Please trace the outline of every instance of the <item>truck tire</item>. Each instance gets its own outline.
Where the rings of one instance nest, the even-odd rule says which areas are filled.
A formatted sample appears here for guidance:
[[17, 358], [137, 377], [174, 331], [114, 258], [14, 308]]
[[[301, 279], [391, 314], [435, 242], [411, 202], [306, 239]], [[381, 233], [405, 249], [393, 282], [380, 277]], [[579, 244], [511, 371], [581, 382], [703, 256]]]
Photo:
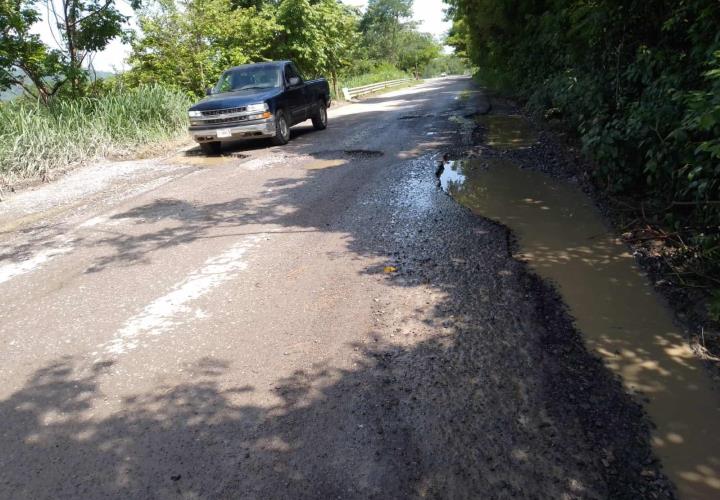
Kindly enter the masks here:
[[323, 130], [327, 128], [327, 108], [325, 100], [321, 99], [318, 103], [318, 108], [316, 112], [312, 117], [312, 121], [313, 125], [316, 130]]
[[210, 155], [216, 155], [220, 154], [221, 150], [221, 142], [217, 141], [216, 142], [212, 142], [198, 143], [203, 153]]
[[273, 144], [278, 146], [288, 144], [290, 137], [290, 127], [288, 123], [287, 119], [283, 110], [277, 110], [275, 114], [275, 129], [276, 127], [275, 135], [272, 139]]

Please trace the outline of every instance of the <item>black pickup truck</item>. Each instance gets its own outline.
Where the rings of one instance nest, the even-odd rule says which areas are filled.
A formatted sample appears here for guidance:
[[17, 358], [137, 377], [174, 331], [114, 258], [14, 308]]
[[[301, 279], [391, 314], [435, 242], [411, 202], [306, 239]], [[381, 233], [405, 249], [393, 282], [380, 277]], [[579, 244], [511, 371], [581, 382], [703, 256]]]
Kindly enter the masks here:
[[291, 126], [309, 119], [317, 131], [327, 127], [327, 109], [331, 104], [331, 100], [328, 82], [324, 79], [305, 81], [292, 61], [277, 61], [237, 66], [224, 72], [215, 86], [208, 90], [208, 96], [189, 109], [190, 134], [205, 153], [218, 154], [221, 148], [221, 141], [268, 137], [277, 145], [285, 145], [289, 140]]

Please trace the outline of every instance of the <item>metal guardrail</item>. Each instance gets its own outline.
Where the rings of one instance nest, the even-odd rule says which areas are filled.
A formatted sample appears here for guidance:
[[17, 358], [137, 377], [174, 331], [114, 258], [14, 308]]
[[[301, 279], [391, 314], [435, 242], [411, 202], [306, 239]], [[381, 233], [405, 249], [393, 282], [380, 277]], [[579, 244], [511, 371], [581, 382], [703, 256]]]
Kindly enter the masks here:
[[412, 81], [411, 77], [410, 78], [400, 79], [376, 83], [354, 88], [342, 88], [343, 95], [345, 100], [350, 101], [355, 97], [361, 96], [367, 94], [390, 87]]

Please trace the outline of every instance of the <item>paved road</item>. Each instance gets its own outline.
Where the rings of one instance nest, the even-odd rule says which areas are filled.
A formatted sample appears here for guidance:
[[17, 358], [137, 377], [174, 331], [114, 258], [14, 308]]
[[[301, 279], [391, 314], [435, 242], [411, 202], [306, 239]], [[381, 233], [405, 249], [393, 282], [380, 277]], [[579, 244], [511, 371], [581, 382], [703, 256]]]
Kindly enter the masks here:
[[469, 79], [444, 79], [332, 110], [326, 132], [299, 125], [289, 146], [269, 149], [265, 143], [229, 148], [221, 158], [202, 159], [192, 151], [150, 161], [109, 164], [82, 169], [59, 182], [12, 198], [2, 207], [0, 246], [0, 498], [634, 498], [652, 459], [640, 413], [596, 359], [587, 354], [553, 293], [511, 258], [505, 229], [469, 214], [438, 189], [434, 173], [438, 156], [465, 148], [473, 136], [456, 120], [484, 105]]

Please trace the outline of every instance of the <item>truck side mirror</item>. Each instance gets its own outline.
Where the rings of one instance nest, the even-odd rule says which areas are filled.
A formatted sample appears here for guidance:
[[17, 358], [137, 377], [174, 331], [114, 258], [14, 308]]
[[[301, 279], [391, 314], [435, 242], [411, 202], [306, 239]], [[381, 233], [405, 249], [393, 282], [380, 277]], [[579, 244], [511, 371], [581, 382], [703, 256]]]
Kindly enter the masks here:
[[209, 96], [213, 94], [213, 90], [212, 87], [206, 89], [206, 95]]
[[298, 77], [292, 77], [290, 78], [289, 79], [289, 86], [294, 87], [292, 86], [296, 86], [300, 84], [300, 78]]

